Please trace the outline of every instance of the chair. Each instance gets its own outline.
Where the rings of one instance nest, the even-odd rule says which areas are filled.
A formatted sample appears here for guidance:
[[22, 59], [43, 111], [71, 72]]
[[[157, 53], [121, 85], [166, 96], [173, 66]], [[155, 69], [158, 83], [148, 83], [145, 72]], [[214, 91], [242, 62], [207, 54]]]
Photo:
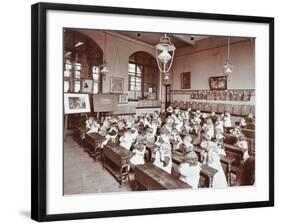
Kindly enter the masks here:
[[211, 111], [214, 112], [218, 112], [218, 104], [216, 103], [212, 103], [211, 106]]
[[186, 101], [186, 109], [191, 108], [191, 102], [190, 101]]
[[250, 107], [250, 111], [255, 117], [255, 105], [251, 105]]
[[232, 113], [232, 104], [224, 104], [224, 110], [229, 113]]
[[207, 112], [211, 112], [211, 104], [208, 103], [204, 103], [204, 111]]
[[224, 106], [224, 104], [218, 104], [218, 107], [217, 112], [219, 113], [223, 113], [225, 111]]
[[245, 116], [249, 114], [250, 112], [250, 107], [247, 105], [243, 105], [241, 109], [241, 114]]
[[197, 105], [197, 109], [201, 111], [204, 111], [204, 104], [201, 102], [200, 101]]
[[191, 109], [193, 110], [197, 110], [197, 102], [192, 102], [191, 105]]
[[241, 105], [234, 105], [233, 108], [233, 112], [232, 113], [236, 115], [241, 115], [242, 107]]

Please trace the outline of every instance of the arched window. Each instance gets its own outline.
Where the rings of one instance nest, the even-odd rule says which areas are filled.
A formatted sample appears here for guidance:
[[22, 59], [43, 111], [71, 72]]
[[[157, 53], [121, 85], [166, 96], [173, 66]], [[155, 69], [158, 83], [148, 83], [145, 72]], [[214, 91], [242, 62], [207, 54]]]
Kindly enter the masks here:
[[[99, 67], [102, 63], [103, 53], [101, 49], [93, 40], [79, 32], [69, 29], [65, 29], [64, 34], [64, 92], [80, 92], [97, 93], [101, 92], [102, 82], [100, 76]], [[82, 86], [84, 82], [85, 86]]]
[[145, 52], [136, 52], [129, 57], [128, 70], [129, 95], [129, 99], [133, 99], [137, 100], [142, 99], [157, 99], [157, 93], [158, 73], [159, 73], [156, 60], [149, 54]]

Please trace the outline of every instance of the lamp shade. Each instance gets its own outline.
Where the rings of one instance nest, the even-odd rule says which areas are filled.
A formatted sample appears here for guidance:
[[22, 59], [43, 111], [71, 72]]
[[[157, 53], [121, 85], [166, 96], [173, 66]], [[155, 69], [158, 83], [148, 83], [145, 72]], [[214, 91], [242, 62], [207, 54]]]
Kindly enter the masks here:
[[166, 64], [169, 60], [171, 60], [172, 57], [171, 56], [168, 52], [169, 51], [163, 50], [162, 53], [159, 54], [158, 58], [161, 62]]
[[233, 65], [231, 63], [227, 62], [225, 62], [227, 63], [223, 65], [223, 73], [227, 75], [232, 74], [233, 70]]
[[161, 73], [165, 74], [165, 73], [169, 72], [170, 69], [172, 65], [174, 57], [175, 47], [171, 42], [169, 37], [165, 34], [164, 36], [160, 38], [160, 43], [155, 46], [156, 50], [156, 56], [158, 67]]

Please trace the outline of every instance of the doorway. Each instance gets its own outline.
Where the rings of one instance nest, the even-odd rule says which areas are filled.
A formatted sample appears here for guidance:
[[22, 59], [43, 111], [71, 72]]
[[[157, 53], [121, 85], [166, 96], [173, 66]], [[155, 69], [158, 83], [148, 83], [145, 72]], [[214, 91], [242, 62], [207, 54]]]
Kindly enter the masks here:
[[171, 85], [169, 84], [167, 85], [165, 85], [165, 110], [170, 106], [171, 102]]

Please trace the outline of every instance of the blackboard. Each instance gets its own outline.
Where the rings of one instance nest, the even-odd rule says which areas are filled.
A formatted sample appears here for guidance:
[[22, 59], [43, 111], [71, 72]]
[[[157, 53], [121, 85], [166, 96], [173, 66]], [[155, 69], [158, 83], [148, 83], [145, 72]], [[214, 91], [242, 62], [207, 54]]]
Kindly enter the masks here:
[[93, 97], [93, 104], [94, 112], [109, 112], [117, 110], [118, 96], [117, 94], [94, 94]]

